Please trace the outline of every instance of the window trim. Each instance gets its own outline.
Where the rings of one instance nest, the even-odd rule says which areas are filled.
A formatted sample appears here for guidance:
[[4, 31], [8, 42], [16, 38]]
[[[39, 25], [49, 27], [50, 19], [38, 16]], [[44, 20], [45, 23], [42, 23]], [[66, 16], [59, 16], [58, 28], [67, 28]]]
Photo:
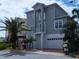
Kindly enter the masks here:
[[34, 32], [34, 27], [35, 26], [31, 25], [29, 27], [31, 30], [31, 32]]
[[44, 11], [44, 21], [46, 18], [46, 13]]
[[43, 30], [45, 34], [46, 32], [46, 22], [44, 20], [44, 27]]
[[39, 13], [38, 18], [39, 22], [41, 19], [41, 13]]
[[[41, 23], [39, 21], [38, 26], [37, 28], [36, 26], [36, 31], [39, 32], [41, 32], [41, 27], [42, 26]], [[41, 26], [40, 26], [40, 25], [41, 25]]]
[[[57, 20], [54, 20], [54, 29], [62, 29], [64, 27], [60, 28], [59, 27], [59, 23], [61, 20], [62, 24], [63, 27], [63, 20], [61, 19]], [[55, 27], [56, 22], [58, 22], [58, 28]]]

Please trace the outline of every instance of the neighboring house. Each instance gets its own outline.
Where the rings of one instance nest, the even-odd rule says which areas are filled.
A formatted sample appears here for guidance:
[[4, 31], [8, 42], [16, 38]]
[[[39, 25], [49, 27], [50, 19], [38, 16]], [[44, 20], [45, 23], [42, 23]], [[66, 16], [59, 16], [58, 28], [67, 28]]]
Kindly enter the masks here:
[[0, 42], [5, 42], [5, 37], [0, 37]]
[[[18, 32], [18, 40], [19, 38], [18, 43], [19, 48], [21, 48], [22, 50], [23, 46], [23, 40], [27, 39], [26, 38], [26, 32], [28, 31], [23, 31], [23, 30], [20, 32]], [[16, 18], [20, 21], [18, 22], [23, 22], [25, 23], [21, 25], [27, 26], [26, 22], [27, 24], [26, 19], [27, 18], [18, 18], [20, 17]]]
[[[22, 32], [18, 32], [18, 35], [17, 33], [19, 40], [22, 40], [26, 38], [26, 31], [20, 31]], [[26, 22], [27, 24], [26, 19], [27, 18], [23, 18], [17, 17], [17, 20], [20, 22], [24, 22], [23, 26], [24, 25], [27, 26]], [[8, 38], [8, 31], [6, 31], [6, 38]]]
[[[17, 35], [19, 39], [18, 41], [20, 48], [22, 44], [21, 42], [25, 39], [26, 39], [26, 31], [20, 31], [20, 33], [19, 31]], [[25, 25], [28, 25], [26, 23], [28, 22], [26, 22], [26, 18], [23, 18], [17, 17], [17, 20], [20, 22], [25, 22], [23, 25], [27, 26]], [[6, 31], [6, 36], [5, 34], [6, 40], [9, 40], [8, 33], [8, 31]]]
[[33, 7], [34, 10], [30, 11], [26, 13], [27, 15], [27, 24], [30, 28], [32, 31], [28, 32], [28, 36], [31, 37], [29, 36], [33, 36], [36, 40], [34, 47], [35, 48], [41, 49], [45, 48], [52, 49], [62, 49], [63, 47], [63, 42], [64, 34], [63, 29], [64, 29], [63, 25], [66, 23], [69, 17], [67, 13], [57, 4], [55, 3], [50, 5], [46, 5], [41, 3], [36, 3]]
[[[22, 32], [18, 32], [18, 39], [19, 37], [21, 41], [24, 37], [25, 40], [26, 36], [26, 31], [20, 31]], [[27, 24], [26, 19], [27, 18], [18, 18], [19, 22], [25, 22], [23, 25], [27, 26], [26, 22]]]

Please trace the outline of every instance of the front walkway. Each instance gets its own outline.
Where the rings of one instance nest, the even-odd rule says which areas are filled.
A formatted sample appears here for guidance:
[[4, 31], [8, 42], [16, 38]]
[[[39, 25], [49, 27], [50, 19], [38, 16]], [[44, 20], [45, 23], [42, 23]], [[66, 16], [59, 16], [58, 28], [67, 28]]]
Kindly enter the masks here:
[[46, 52], [38, 50], [39, 51], [0, 51], [0, 59], [75, 59], [77, 58], [72, 58], [68, 56], [66, 56], [62, 53], [52, 52]]

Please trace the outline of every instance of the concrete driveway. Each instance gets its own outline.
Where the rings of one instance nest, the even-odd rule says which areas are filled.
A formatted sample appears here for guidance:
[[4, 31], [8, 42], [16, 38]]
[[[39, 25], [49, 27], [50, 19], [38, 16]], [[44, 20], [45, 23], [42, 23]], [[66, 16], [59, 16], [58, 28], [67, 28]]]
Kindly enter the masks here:
[[78, 59], [76, 58], [72, 58], [68, 56], [66, 56], [62, 53], [50, 52], [36, 51], [24, 51], [20, 52], [22, 51], [18, 52], [14, 51], [15, 52], [5, 51], [0, 51], [0, 59]]

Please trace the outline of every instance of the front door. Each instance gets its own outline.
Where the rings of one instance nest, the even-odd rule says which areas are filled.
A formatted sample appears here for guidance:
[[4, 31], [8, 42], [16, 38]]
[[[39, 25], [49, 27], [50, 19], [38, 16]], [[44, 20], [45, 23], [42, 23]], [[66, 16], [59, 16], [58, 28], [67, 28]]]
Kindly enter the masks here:
[[36, 37], [36, 48], [39, 49], [41, 48], [41, 34], [37, 34]]

